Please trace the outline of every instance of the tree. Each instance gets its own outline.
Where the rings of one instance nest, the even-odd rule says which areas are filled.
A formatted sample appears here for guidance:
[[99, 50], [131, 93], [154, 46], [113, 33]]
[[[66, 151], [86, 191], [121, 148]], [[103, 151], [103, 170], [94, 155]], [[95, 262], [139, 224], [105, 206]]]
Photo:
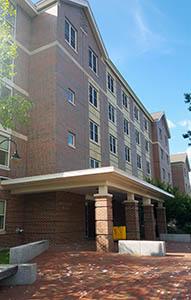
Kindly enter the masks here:
[[173, 195], [174, 195], [174, 198], [166, 198], [165, 202], [167, 223], [168, 227], [168, 232], [171, 233], [186, 233], [191, 234], [191, 197], [185, 193], [181, 193], [176, 187], [174, 188], [169, 184], [148, 178], [146, 180], [150, 183], [160, 188]]
[[[188, 108], [189, 111], [191, 111], [191, 93], [186, 93], [185, 95], [184, 93], [185, 103], [189, 105]], [[188, 130], [187, 133], [183, 134], [183, 138], [186, 139], [188, 139], [189, 142], [188, 145], [191, 146], [191, 130]]]
[[15, 75], [14, 65], [14, 61], [17, 56], [17, 46], [14, 40], [13, 36], [14, 26], [16, 11], [10, 0], [0, 0], [0, 122], [3, 127], [6, 128], [14, 129], [18, 124], [22, 124], [27, 122], [29, 118], [29, 114], [32, 107], [32, 104], [30, 100], [17, 93], [12, 94], [8, 93], [5, 84], [6, 80], [12, 80]]

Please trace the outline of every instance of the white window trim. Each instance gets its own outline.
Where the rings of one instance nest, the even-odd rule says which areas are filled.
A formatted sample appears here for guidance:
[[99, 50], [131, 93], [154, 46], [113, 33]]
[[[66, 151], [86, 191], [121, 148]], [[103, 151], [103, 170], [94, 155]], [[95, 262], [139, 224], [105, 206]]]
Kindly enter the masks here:
[[[64, 30], [64, 35], [65, 41], [71, 48], [72, 49], [77, 53], [78, 53], [78, 33], [76, 29], [72, 24], [66, 17], [65, 19], [65, 23], [66, 21], [69, 25], [69, 43], [67, 40], [65, 36], [65, 32]], [[71, 29], [72, 27], [75, 32], [75, 48], [72, 47], [71, 42]]]
[[[107, 72], [106, 74], [107, 78], [106, 83], [107, 81], [107, 90], [113, 95], [115, 95], [115, 89], [116, 91], [115, 84], [115, 80], [114, 76], [112, 76], [110, 72]], [[108, 76], [110, 76], [113, 80], [113, 92], [108, 86]]]
[[90, 130], [90, 121], [91, 122], [96, 125], [97, 125], [97, 130], [98, 138], [98, 142], [94, 141], [96, 140], [91, 139], [90, 132], [90, 131], [89, 132], [89, 138], [90, 142], [91, 142], [97, 145], [100, 145], [100, 141], [99, 130], [100, 132], [99, 126], [96, 122], [91, 119], [89, 121], [89, 130]]
[[[109, 121], [113, 124], [116, 124], [117, 123], [116, 112], [116, 107], [115, 109], [114, 105], [109, 102], [108, 103], [108, 117]], [[109, 109], [110, 105], [113, 109], [114, 113], [114, 121], [109, 118]]]
[[0, 229], [0, 233], [5, 232], [6, 224], [6, 215], [7, 201], [2, 199], [0, 199], [0, 201], [4, 202], [5, 203], [4, 206], [4, 216], [3, 214], [4, 218], [3, 227], [4, 228]]
[[[139, 123], [140, 121], [140, 111], [137, 105], [134, 104], [133, 113], [135, 121]], [[135, 117], [135, 107], [137, 110], [138, 119]]]
[[[136, 145], [140, 146], [141, 145], [141, 141], [140, 138], [141, 140], [140, 133], [136, 128], [135, 131], [135, 137]], [[139, 136], [138, 140], [140, 141], [138, 142], [137, 141], [137, 135], [138, 137]], [[138, 133], [138, 135], [136, 134]]]
[[[10, 143], [11, 144], [9, 140], [8, 147], [8, 152], [7, 150], [8, 154], [7, 166], [5, 165], [1, 165], [0, 163], [0, 169], [5, 170], [10, 170], [10, 153], [11, 147]], [[0, 136], [4, 137], [5, 139], [8, 138], [9, 138], [10, 140], [11, 136], [3, 132], [2, 134], [0, 131]]]
[[[121, 93], [122, 103], [122, 107], [128, 111], [129, 111], [129, 103], [130, 99], [127, 93], [126, 93], [123, 89]], [[127, 98], [127, 108], [123, 103], [123, 94], [125, 94]]]
[[[126, 163], [130, 164], [131, 162], [131, 150], [129, 146], [125, 145], [125, 152], [128, 147], [129, 151], [129, 160], [126, 159], [126, 157], [125, 158]], [[126, 156], [126, 152], [125, 155]]]
[[[93, 51], [91, 47], [89, 47], [88, 50], [88, 63], [89, 67], [93, 72], [94, 74], [98, 76], [98, 58], [97, 54]], [[93, 66], [93, 54], [96, 58], [96, 72], [94, 71]], [[91, 51], [92, 55], [91, 57], [92, 59], [91, 58], [92, 68], [89, 64], [89, 51]]]
[[[111, 134], [109, 134], [109, 149], [111, 154], [117, 156], [118, 152], [117, 142], [117, 138]], [[114, 138], [116, 142], [115, 149], [116, 147], [116, 152], [111, 151], [110, 146], [110, 138], [111, 136], [113, 140]]]
[[69, 138], [68, 137], [70, 133], [73, 137], [74, 144], [73, 142], [73, 144], [69, 144], [68, 141], [69, 140], [67, 140], [67, 145], [72, 148], [75, 149], [76, 149], [76, 136], [73, 132], [69, 131], [68, 130], [68, 134], [67, 139]]
[[[89, 82], [88, 85], [88, 96], [89, 104], [94, 108], [99, 111], [99, 93], [97, 89], [93, 84]], [[91, 104], [90, 97], [90, 90], [89, 92], [90, 85], [97, 93], [97, 106], [95, 106], [92, 102]]]
[[72, 102], [67, 99], [67, 102], [74, 106], [76, 106], [75, 101], [75, 93], [70, 87], [69, 89], [68, 87], [67, 92], [69, 91], [72, 92], [73, 96], [73, 102]]
[[91, 165], [91, 161], [97, 162], [98, 163], [98, 167], [93, 167], [95, 168], [99, 168], [100, 166], [100, 161], [92, 157], [90, 157], [89, 160], [90, 169], [91, 167], [92, 169]]
[[[123, 123], [124, 127], [123, 125], [124, 129], [124, 133], [128, 136], [129, 136], [129, 128], [130, 130], [129, 125], [129, 120], [125, 118], [124, 119], [124, 125]], [[125, 122], [127, 122], [127, 128], [128, 130], [127, 129], [128, 133], [125, 131]]]
[[[141, 155], [137, 154], [137, 168], [140, 170], [142, 170], [142, 159]], [[138, 155], [140, 158], [140, 164], [141, 166], [139, 168], [138, 163]]]

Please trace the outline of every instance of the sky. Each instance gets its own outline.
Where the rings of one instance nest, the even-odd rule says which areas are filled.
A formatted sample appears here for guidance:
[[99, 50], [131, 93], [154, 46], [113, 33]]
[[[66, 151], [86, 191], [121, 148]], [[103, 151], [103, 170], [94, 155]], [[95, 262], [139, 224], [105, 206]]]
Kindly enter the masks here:
[[191, 0], [185, 0], [89, 0], [92, 9], [109, 55], [111, 59], [128, 82], [142, 102], [150, 112], [161, 111], [165, 111], [168, 120], [171, 133], [170, 148], [171, 153], [183, 152], [187, 151], [191, 162], [191, 148], [188, 147], [188, 143], [181, 135], [191, 128], [191, 113], [184, 102], [184, 92], [191, 92], [191, 19], [190, 15], [191, 9]]

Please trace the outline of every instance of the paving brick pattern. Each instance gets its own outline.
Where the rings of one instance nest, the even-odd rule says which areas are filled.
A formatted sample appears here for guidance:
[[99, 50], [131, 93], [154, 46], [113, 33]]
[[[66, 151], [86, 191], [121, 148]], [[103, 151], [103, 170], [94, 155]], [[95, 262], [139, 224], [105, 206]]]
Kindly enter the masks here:
[[187, 300], [191, 299], [191, 245], [184, 243], [172, 243], [167, 246], [168, 251], [171, 252], [169, 256], [163, 257], [133, 257], [125, 255], [114, 254], [102, 254], [91, 251], [82, 251], [77, 244], [73, 244], [73, 249], [64, 247], [51, 248], [48, 252], [44, 253], [35, 260], [38, 264], [38, 281], [33, 285], [8, 288], [0, 288], [0, 300], [66, 300], [81, 299], [85, 300], [92, 299], [114, 300], [121, 299], [135, 300], [133, 299], [146, 300], [160, 299], [169, 300]]

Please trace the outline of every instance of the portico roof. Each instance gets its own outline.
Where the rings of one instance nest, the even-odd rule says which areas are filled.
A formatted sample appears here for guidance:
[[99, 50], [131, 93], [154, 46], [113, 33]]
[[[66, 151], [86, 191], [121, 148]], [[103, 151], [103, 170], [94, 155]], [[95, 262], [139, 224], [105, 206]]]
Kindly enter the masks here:
[[110, 167], [105, 167], [94, 169], [89, 169], [52, 174], [28, 177], [14, 179], [10, 179], [2, 181], [1, 185], [4, 190], [10, 190], [14, 194], [23, 194], [44, 192], [59, 191], [71, 191], [80, 190], [85, 192], [92, 189], [92, 192], [96, 192], [100, 186], [108, 186], [110, 191], [119, 191], [132, 193], [140, 195], [144, 197], [148, 197], [157, 200], [163, 200], [168, 197], [175, 197], [159, 188], [154, 186], [127, 173], [112, 166]]

